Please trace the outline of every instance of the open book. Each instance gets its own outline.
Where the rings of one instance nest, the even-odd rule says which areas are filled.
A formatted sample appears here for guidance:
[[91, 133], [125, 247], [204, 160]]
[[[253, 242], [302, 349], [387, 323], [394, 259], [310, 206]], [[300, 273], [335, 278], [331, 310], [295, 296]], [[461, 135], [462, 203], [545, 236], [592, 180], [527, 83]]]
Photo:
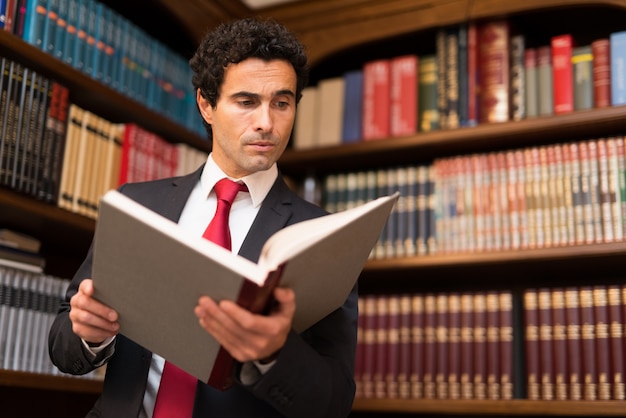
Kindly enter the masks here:
[[275, 286], [291, 287], [296, 295], [296, 311], [293, 323], [296, 332], [303, 331], [339, 307], [345, 302], [385, 224], [398, 195], [382, 197], [355, 208], [294, 224], [278, 231], [264, 244], [258, 265], [188, 231], [113, 189], [106, 193], [101, 200], [94, 241], [93, 278], [96, 298], [118, 311], [122, 334], [212, 386], [223, 389], [228, 386], [233, 361], [215, 339], [199, 326], [194, 310], [200, 295], [207, 295], [218, 301], [225, 299], [233, 300], [254, 312], [261, 313], [268, 308]]

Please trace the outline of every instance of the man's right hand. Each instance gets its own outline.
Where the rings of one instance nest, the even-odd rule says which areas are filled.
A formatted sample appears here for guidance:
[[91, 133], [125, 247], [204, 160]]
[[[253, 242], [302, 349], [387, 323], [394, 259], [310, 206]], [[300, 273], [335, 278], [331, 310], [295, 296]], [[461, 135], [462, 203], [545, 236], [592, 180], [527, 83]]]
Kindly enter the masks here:
[[72, 323], [72, 331], [90, 345], [98, 345], [108, 338], [115, 336], [119, 332], [118, 314], [115, 310], [101, 303], [93, 298], [94, 288], [92, 279], [85, 279], [80, 283], [78, 291], [70, 300], [70, 308], [69, 317]]

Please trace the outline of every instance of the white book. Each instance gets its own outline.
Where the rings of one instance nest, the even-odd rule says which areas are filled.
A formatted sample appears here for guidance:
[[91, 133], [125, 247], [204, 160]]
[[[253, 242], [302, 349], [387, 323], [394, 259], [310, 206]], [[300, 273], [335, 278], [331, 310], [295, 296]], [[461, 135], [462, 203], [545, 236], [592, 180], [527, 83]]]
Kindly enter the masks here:
[[194, 310], [200, 296], [207, 295], [216, 300], [230, 299], [255, 312], [262, 312], [271, 304], [271, 292], [277, 285], [292, 288], [296, 294], [297, 308], [293, 322], [294, 331], [301, 332], [343, 305], [354, 286], [398, 196], [382, 197], [350, 210], [294, 224], [278, 231], [264, 245], [258, 265], [190, 232], [116, 191], [110, 191], [102, 198], [94, 241], [93, 277], [95, 289], [95, 297], [118, 311], [122, 334], [163, 357], [194, 376], [216, 387], [221, 386], [229, 365], [216, 362], [220, 345], [198, 325]]

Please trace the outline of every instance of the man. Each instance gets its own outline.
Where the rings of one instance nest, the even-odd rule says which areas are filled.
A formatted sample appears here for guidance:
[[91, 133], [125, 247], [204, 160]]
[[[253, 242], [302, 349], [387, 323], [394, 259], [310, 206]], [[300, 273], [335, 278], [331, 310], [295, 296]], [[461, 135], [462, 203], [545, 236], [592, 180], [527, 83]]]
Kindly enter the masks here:
[[[215, 212], [216, 200], [213, 186], [224, 177], [246, 184], [249, 193], [239, 193], [232, 205], [229, 222], [232, 238], [232, 250], [253, 261], [257, 261], [262, 245], [271, 234], [288, 225], [325, 214], [324, 210], [301, 199], [288, 189], [277, 169], [276, 162], [286, 147], [294, 122], [297, 103], [308, 78], [307, 62], [303, 46], [282, 26], [270, 20], [245, 19], [221, 26], [207, 35], [190, 61], [199, 110], [212, 141], [212, 151], [205, 165], [194, 173], [183, 177], [121, 186], [120, 191], [153, 210], [177, 222], [182, 227], [201, 235]], [[300, 334], [290, 328], [297, 302], [291, 290], [278, 288], [274, 294], [278, 306], [267, 316], [253, 314], [228, 301], [217, 301], [205, 296], [200, 298], [194, 312], [200, 325], [217, 340], [236, 361], [235, 385], [224, 392], [200, 382], [196, 386], [193, 417], [343, 417], [349, 414], [354, 394], [353, 364], [356, 344], [357, 294], [355, 288], [342, 307]], [[163, 368], [164, 360], [119, 334], [118, 313], [93, 299], [94, 286], [91, 277], [92, 254], [91, 249], [72, 281], [49, 335], [50, 356], [55, 365], [67, 373], [84, 374], [106, 363], [107, 367], [103, 392], [88, 416], [118, 418], [152, 417]], [[186, 277], [171, 277], [182, 282]]]

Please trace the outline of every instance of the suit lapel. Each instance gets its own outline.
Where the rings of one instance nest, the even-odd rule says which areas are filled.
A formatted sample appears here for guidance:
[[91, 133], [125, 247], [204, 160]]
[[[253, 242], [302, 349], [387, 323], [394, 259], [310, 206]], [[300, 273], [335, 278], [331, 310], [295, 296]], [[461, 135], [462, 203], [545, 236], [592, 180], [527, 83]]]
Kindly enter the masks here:
[[291, 198], [292, 194], [280, 175], [279, 175], [263, 202], [259, 211], [240, 249], [238, 254], [254, 262], [258, 261], [263, 246], [270, 236], [287, 225], [292, 215], [292, 202]]

